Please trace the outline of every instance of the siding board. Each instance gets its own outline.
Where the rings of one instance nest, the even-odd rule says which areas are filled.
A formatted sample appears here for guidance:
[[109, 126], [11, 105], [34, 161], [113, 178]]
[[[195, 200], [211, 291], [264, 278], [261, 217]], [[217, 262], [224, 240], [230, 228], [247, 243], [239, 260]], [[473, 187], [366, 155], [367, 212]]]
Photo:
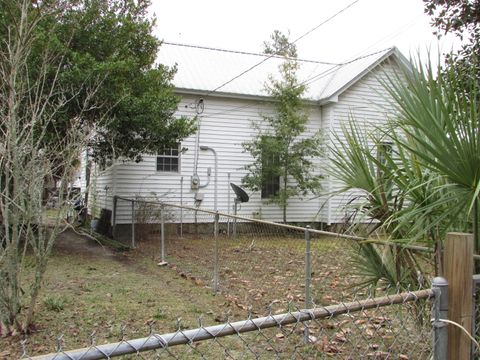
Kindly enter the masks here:
[[[200, 144], [212, 147], [216, 150], [218, 157], [218, 211], [228, 213], [228, 196], [232, 207], [234, 195], [228, 183], [228, 172], [231, 176], [231, 182], [241, 185], [241, 179], [246, 173], [243, 167], [254, 160], [242, 149], [242, 143], [251, 139], [255, 134], [251, 124], [262, 119], [261, 114], [267, 115], [273, 113], [272, 104], [264, 101], [244, 100], [231, 98], [209, 97], [204, 100], [205, 108], [200, 117]], [[194, 135], [182, 141], [181, 146], [187, 150], [181, 154], [179, 173], [156, 172], [156, 156], [145, 155], [140, 163], [126, 163], [118, 162], [109, 169], [103, 172], [96, 171], [96, 178], [92, 185], [94, 189], [94, 207], [112, 209], [112, 196], [134, 197], [138, 196], [151, 198], [153, 194], [169, 201], [180, 203], [180, 183], [183, 176], [183, 204], [194, 206], [194, 193], [190, 188], [190, 178], [194, 171], [195, 143]], [[350, 116], [365, 123], [366, 128], [373, 129], [374, 125], [385, 122], [389, 113], [393, 113], [378, 77], [393, 70], [394, 64], [385, 63], [376, 68], [340, 95], [337, 102], [323, 105], [309, 107], [310, 120], [307, 127], [307, 133], [312, 134], [319, 130], [323, 131], [327, 143], [333, 141], [333, 133], [341, 134], [341, 125], [347, 123]], [[332, 196], [331, 193], [342, 188], [342, 184], [326, 177], [322, 182], [324, 195], [318, 197], [292, 198], [287, 209], [287, 220], [293, 222], [316, 221], [327, 223], [343, 222], [345, 216], [345, 205], [351, 198], [360, 195], [358, 191]], [[282, 212], [280, 208], [261, 199], [260, 194], [247, 191], [250, 196], [250, 202], [243, 204], [238, 214], [249, 217], [261, 215], [265, 220], [282, 221]], [[198, 173], [203, 185], [207, 179], [207, 169], [211, 166], [212, 172], [209, 186], [200, 190], [204, 195], [203, 208], [214, 208], [214, 163], [212, 153], [199, 151]], [[196, 114], [192, 105], [198, 99], [192, 96], [183, 96], [176, 115], [193, 118]], [[318, 174], [325, 174], [325, 170], [330, 164], [328, 160], [329, 155], [326, 151], [324, 158], [315, 160]], [[130, 223], [129, 210], [121, 208], [117, 223]]]

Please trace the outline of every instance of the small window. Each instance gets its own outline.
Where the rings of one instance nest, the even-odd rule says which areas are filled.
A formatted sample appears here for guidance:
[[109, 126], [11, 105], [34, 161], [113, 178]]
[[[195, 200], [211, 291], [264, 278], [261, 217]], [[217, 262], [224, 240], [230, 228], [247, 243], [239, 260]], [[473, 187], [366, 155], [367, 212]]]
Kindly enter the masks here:
[[157, 156], [157, 171], [164, 172], [179, 172], [180, 156], [179, 145], [172, 148], [166, 149], [161, 153]]
[[278, 195], [278, 193], [280, 189], [280, 177], [278, 176], [273, 176], [268, 179], [265, 180], [262, 185], [261, 194], [261, 198], [263, 199]]
[[[261, 198], [264, 199], [274, 196], [278, 195], [280, 188], [280, 177], [278, 174], [278, 169], [279, 159], [278, 154], [272, 154], [271, 151], [262, 151], [262, 179]], [[272, 137], [264, 137], [263, 141], [269, 141]]]

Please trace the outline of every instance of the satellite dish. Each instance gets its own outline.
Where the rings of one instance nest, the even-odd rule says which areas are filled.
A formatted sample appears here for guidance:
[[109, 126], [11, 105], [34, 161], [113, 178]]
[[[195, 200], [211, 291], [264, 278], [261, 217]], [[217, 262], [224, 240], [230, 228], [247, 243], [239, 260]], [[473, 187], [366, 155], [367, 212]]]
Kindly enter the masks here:
[[230, 183], [230, 185], [235, 193], [237, 197], [236, 200], [242, 203], [247, 202], [249, 201], [249, 197], [247, 193], [240, 187], [239, 186], [234, 184], [235, 183]]

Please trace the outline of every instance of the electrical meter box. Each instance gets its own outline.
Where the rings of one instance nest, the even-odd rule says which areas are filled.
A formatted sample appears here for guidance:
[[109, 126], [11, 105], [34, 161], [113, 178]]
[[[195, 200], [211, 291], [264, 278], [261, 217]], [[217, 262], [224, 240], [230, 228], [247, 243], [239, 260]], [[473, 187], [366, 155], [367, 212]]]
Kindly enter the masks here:
[[194, 175], [192, 176], [191, 177], [191, 189], [194, 190], [198, 190], [199, 188], [200, 179], [199, 179], [198, 175]]

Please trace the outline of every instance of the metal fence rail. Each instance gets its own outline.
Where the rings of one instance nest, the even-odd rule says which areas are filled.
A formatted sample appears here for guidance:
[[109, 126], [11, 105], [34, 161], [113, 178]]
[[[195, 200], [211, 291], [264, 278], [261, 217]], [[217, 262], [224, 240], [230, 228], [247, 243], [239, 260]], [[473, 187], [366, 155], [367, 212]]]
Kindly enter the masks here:
[[[112, 197], [113, 204], [112, 217], [112, 223], [113, 229], [118, 224], [119, 220], [127, 218], [132, 227], [132, 247], [135, 247], [135, 230], [136, 204], [144, 204], [158, 207], [158, 209], [164, 208], [167, 213], [169, 208], [174, 208], [178, 210], [179, 216], [176, 220], [180, 226], [180, 233], [183, 233], [184, 210], [196, 213], [201, 213], [213, 215], [217, 214], [228, 219], [228, 223], [233, 222], [237, 220], [250, 222], [283, 228], [293, 230], [304, 231], [306, 227], [297, 226], [289, 224], [285, 224], [237, 215], [224, 213], [208, 209], [180, 204], [163, 202], [159, 200], [150, 200], [146, 198], [137, 197], [135, 198], [121, 197], [116, 195]], [[386, 246], [398, 246], [404, 249], [420, 252], [432, 253], [434, 249], [422, 245], [412, 244], [396, 243], [377, 239], [358, 236], [315, 229], [308, 229], [313, 234], [330, 236], [342, 239], [360, 241], [367, 241], [371, 243]], [[117, 206], [119, 200], [127, 202], [131, 211], [124, 211], [119, 217], [118, 213], [120, 212]], [[160, 222], [160, 214], [153, 218], [155, 219], [150, 219], [151, 223], [155, 221]], [[480, 254], [473, 254], [474, 261], [480, 261]], [[158, 214], [162, 213], [158, 210]]]
[[[168, 265], [181, 275], [203, 286], [208, 286], [227, 295], [230, 303], [244, 310], [251, 306], [256, 315], [273, 301], [303, 303], [306, 309], [316, 304], [325, 304], [348, 299], [345, 294], [353, 292], [359, 276], [346, 265], [352, 258], [352, 246], [363, 242], [365, 238], [350, 235], [338, 234], [316, 229], [215, 212], [211, 210], [138, 198], [115, 197], [113, 224], [122, 235], [131, 235], [131, 245], [147, 255], [156, 254], [159, 265]], [[391, 244], [374, 240], [377, 247], [391, 249]], [[423, 251], [423, 247], [411, 245], [402, 248], [412, 251]]]
[[[308, 322], [314, 322], [323, 327], [321, 320], [328, 321], [346, 313], [358, 329], [367, 331], [343, 351], [337, 350], [342, 358], [353, 358], [349, 356], [363, 356], [362, 350], [366, 351], [364, 356], [382, 359], [403, 355], [399, 358], [429, 358], [432, 351], [431, 343], [425, 344], [426, 339], [433, 340], [431, 331], [417, 339], [408, 327], [421, 319], [420, 315], [410, 316], [410, 325], [407, 325], [408, 319], [398, 318], [394, 325], [400, 328], [389, 327], [390, 322], [383, 317], [379, 318], [384, 324], [375, 324], [371, 328], [379, 332], [382, 327], [388, 327], [386, 332], [399, 336], [402, 329], [411, 338], [409, 344], [399, 344], [402, 340], [394, 339], [380, 351], [380, 345], [374, 343], [362, 348], [359, 342], [367, 340], [372, 341], [373, 334], [369, 334], [369, 328], [361, 326], [366, 322], [361, 318], [355, 319], [354, 313], [365, 314], [369, 311], [397, 305], [404, 307], [410, 304], [415, 307], [409, 310], [423, 311], [422, 316], [426, 315], [428, 319], [424, 324], [430, 330], [429, 317], [431, 306], [423, 307], [421, 302], [435, 299], [436, 291], [430, 289], [396, 294], [304, 310], [292, 311], [239, 321], [187, 330], [179, 329], [174, 333], [160, 334], [152, 333], [146, 337], [101, 345], [92, 344], [88, 347], [70, 351], [64, 351], [60, 348], [53, 354], [31, 357], [25, 352], [23, 359], [46, 360], [80, 359], [84, 360], [105, 359], [131, 354], [144, 358], [142, 352], [157, 350], [154, 354], [155, 358], [166, 357], [180, 358], [173, 351], [172, 346], [185, 345], [196, 351], [200, 358], [218, 358], [220, 354], [209, 355], [207, 351], [198, 350], [193, 344], [212, 339], [218, 344], [220, 338], [234, 336], [241, 340], [244, 346], [239, 357], [251, 356], [260, 357], [258, 352], [267, 351], [277, 352], [274, 348], [276, 339], [291, 337], [294, 351], [284, 357], [307, 358], [312, 355], [319, 355], [328, 353], [324, 345], [326, 337], [319, 339], [313, 336], [305, 339], [294, 331], [296, 326], [304, 326], [308, 328]], [[348, 332], [344, 330], [333, 335], [333, 342], [347, 343]], [[227, 346], [220, 344], [224, 358], [237, 358]], [[259, 339], [267, 342], [272, 349], [255, 348], [255, 342]], [[266, 333], [266, 329], [276, 328], [280, 330], [279, 334]], [[251, 332], [261, 335], [247, 339], [242, 335]], [[338, 329], [345, 325], [345, 319], [338, 323]], [[408, 356], [400, 352], [412, 351]], [[398, 309], [391, 313], [398, 315]], [[287, 326], [294, 326], [291, 332]], [[301, 345], [306, 347], [301, 351]], [[307, 345], [301, 344], [306, 340]], [[158, 350], [164, 351], [158, 354]]]

